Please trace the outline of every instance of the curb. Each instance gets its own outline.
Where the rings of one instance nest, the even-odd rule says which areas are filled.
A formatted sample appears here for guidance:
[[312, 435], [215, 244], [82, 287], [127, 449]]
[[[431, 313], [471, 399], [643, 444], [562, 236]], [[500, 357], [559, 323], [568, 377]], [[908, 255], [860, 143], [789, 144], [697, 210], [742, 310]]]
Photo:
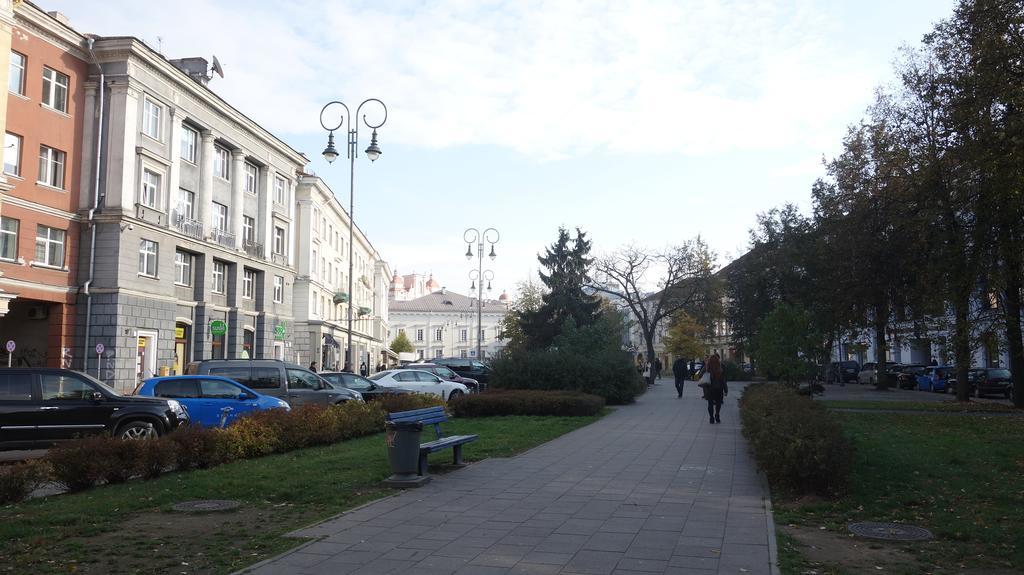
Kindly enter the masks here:
[[763, 472], [758, 472], [761, 478], [762, 486], [767, 496], [763, 499], [769, 536], [768, 542], [769, 560], [769, 567], [771, 575], [780, 575], [778, 560], [777, 537], [772, 508], [770, 489], [767, 479]]

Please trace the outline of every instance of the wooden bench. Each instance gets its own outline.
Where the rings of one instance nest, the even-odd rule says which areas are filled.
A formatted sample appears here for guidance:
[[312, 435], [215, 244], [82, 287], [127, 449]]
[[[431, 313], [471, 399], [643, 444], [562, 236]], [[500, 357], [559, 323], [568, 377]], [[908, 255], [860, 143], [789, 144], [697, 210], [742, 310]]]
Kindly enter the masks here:
[[460, 435], [445, 437], [440, 427], [441, 423], [449, 421], [443, 406], [426, 408], [399, 412], [393, 412], [388, 414], [389, 421], [396, 422], [417, 422], [427, 425], [433, 425], [436, 436], [436, 440], [420, 444], [418, 471], [418, 475], [426, 475], [429, 454], [448, 448], [453, 448], [453, 465], [463, 465], [461, 448], [463, 444], [477, 440], [479, 435]]

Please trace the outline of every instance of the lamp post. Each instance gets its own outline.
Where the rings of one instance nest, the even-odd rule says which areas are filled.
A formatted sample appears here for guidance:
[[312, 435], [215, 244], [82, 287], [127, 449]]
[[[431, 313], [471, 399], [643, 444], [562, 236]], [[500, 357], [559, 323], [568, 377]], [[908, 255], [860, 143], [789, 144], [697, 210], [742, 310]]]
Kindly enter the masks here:
[[473, 256], [472, 244], [477, 242], [478, 269], [470, 271], [469, 276], [472, 282], [470, 290], [477, 289], [477, 328], [476, 339], [477, 343], [476, 352], [477, 359], [481, 360], [482, 328], [482, 296], [485, 280], [487, 284], [487, 290], [491, 291], [491, 281], [495, 274], [490, 270], [483, 270], [482, 265], [485, 241], [490, 244], [489, 258], [494, 261], [496, 257], [494, 246], [500, 239], [500, 233], [495, 228], [488, 228], [481, 232], [475, 228], [470, 228], [464, 231], [464, 240], [467, 244], [466, 259], [471, 260]]
[[[387, 109], [383, 102], [372, 97], [360, 103], [353, 118], [347, 106], [339, 101], [331, 101], [323, 107], [320, 114], [320, 124], [329, 134], [327, 146], [323, 152], [323, 156], [330, 164], [340, 155], [334, 145], [333, 131], [341, 129], [347, 122], [347, 156], [350, 160], [349, 244], [348, 257], [348, 316], [347, 327], [348, 345], [345, 362], [351, 372], [359, 367], [355, 363], [353, 333], [353, 316], [354, 294], [353, 290], [354, 182], [355, 159], [357, 155], [359, 122], [359, 114], [363, 106], [369, 103], [379, 104], [383, 111], [383, 116], [379, 123], [371, 123], [364, 113], [361, 119], [362, 123], [372, 130], [371, 141], [365, 152], [372, 163], [382, 154], [377, 141], [377, 129], [386, 123]], [[325, 122], [325, 112], [334, 105], [341, 106], [337, 123]]]

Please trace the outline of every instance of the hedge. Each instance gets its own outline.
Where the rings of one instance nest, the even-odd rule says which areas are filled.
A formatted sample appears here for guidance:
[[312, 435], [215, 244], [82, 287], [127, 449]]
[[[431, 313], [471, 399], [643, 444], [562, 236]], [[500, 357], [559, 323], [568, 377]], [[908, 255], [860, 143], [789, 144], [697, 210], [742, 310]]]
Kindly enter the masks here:
[[825, 408], [808, 397], [798, 396], [794, 388], [778, 384], [754, 384], [747, 386], [740, 400], [740, 408], [743, 434], [747, 439], [759, 466], [766, 474], [773, 485], [799, 494], [839, 495], [847, 487], [852, 465], [852, 446], [839, 425]]
[[604, 399], [596, 395], [565, 391], [509, 390], [495, 390], [484, 393], [464, 395], [449, 402], [449, 409], [453, 415], [460, 417], [474, 417], [520, 415], [551, 416], [586, 416], [598, 414], [605, 405]]

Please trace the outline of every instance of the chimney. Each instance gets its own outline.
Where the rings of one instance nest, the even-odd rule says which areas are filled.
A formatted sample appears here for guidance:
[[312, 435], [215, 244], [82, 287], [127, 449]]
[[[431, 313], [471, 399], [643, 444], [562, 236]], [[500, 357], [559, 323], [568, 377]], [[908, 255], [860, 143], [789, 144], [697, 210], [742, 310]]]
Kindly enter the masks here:
[[70, 27], [70, 22], [67, 16], [62, 13], [58, 11], [51, 11], [47, 13], [47, 14], [62, 24], [66, 26]]
[[169, 60], [170, 63], [188, 75], [194, 80], [206, 86], [210, 78], [208, 74], [209, 66], [208, 62], [205, 58], [199, 57], [190, 57], [181, 59]]

